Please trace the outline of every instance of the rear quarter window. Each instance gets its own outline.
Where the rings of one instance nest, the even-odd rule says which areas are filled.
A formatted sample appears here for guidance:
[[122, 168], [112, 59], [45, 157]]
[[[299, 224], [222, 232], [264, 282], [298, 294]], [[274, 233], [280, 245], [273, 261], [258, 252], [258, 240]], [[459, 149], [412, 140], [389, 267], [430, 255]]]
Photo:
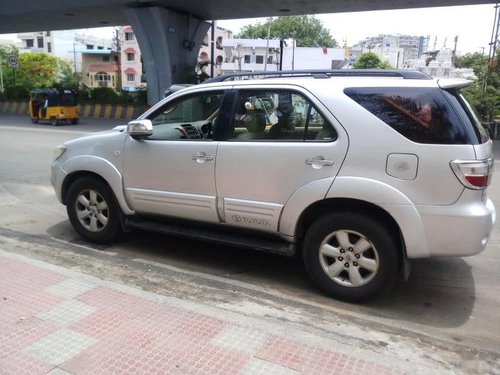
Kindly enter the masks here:
[[459, 118], [450, 103], [438, 88], [349, 88], [344, 91], [346, 95], [405, 137], [413, 142], [431, 144], [471, 144], [468, 134]]

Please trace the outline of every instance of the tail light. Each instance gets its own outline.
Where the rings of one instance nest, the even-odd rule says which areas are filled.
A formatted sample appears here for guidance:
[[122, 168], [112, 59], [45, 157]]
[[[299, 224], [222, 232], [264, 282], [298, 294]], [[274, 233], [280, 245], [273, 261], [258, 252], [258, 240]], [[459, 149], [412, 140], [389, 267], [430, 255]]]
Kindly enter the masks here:
[[493, 159], [491, 158], [484, 160], [456, 160], [449, 163], [456, 176], [463, 185], [469, 189], [480, 190], [485, 188], [489, 185], [493, 171]]

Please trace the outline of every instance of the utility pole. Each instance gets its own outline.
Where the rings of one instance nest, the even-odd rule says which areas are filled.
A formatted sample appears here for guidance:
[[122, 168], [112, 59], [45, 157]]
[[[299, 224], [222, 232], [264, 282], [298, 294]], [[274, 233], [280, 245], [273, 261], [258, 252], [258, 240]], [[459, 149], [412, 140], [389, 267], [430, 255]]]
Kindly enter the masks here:
[[3, 73], [3, 62], [1, 56], [0, 58], [0, 93], [4, 93]]
[[270, 33], [272, 20], [272, 17], [269, 17], [268, 20], [268, 29], [266, 45], [266, 49], [264, 67], [264, 71], [267, 71], [268, 56], [269, 46]]
[[77, 72], [76, 63], [76, 43], [74, 40], [73, 45], [73, 59], [74, 71], [75, 76]]
[[114, 27], [114, 30], [113, 41], [115, 45], [117, 56], [117, 68], [118, 72], [115, 83], [116, 87], [116, 88], [120, 93], [122, 89], [122, 77], [121, 56], [121, 41], [120, 36], [121, 28], [117, 27]]
[[210, 55], [211, 65], [210, 76], [213, 77], [214, 77], [214, 61], [216, 61], [215, 56], [215, 34], [216, 24], [215, 20], [212, 20], [211, 31], [211, 49]]
[[238, 67], [238, 71], [241, 72], [241, 60], [242, 58], [240, 54], [240, 49], [242, 45], [241, 43], [237, 43], [237, 53]]
[[496, 50], [497, 50], [500, 28], [500, 10], [499, 12], [500, 6], [498, 1], [495, 6], [495, 13], [493, 26], [492, 31], [491, 40], [489, 44], [490, 48], [487, 62], [487, 66], [486, 75], [484, 79], [482, 90], [484, 94], [487, 90], [488, 80], [491, 69], [495, 66], [496, 62]]
[[454, 48], [452, 54], [452, 66], [455, 66], [456, 56], [458, 40], [458, 36], [457, 34], [454, 38]]

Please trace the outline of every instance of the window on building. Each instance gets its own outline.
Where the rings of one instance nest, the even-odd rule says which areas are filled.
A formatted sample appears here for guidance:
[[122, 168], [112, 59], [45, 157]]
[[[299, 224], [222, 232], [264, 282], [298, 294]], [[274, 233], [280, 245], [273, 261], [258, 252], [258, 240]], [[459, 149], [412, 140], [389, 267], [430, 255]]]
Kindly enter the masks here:
[[135, 54], [133, 53], [127, 53], [127, 61], [135, 61]]
[[51, 42], [47, 42], [47, 52], [50, 53], [52, 52], [51, 46]]
[[86, 47], [86, 49], [90, 49], [88, 50], [94, 49], [94, 45], [90, 44], [87, 44]]
[[125, 35], [125, 40], [128, 41], [133, 41], [134, 39], [134, 34], [131, 32], [126, 32]]
[[34, 40], [32, 39], [26, 39], [25, 41], [27, 49], [28, 48], [32, 48], [34, 45]]
[[108, 73], [104, 72], [98, 72], [95, 76], [95, 80], [98, 82], [109, 82], [111, 79], [110, 75]]
[[244, 63], [245, 63], [249, 64], [251, 61], [251, 56], [249, 55], [245, 55], [244, 58]]
[[40, 48], [44, 48], [44, 41], [43, 37], [38, 37], [37, 40], [37, 47]]
[[264, 56], [260, 55], [257, 55], [256, 58], [256, 64], [263, 64], [264, 62]]
[[102, 46], [98, 46], [97, 48], [98, 50], [102, 50], [105, 48]]
[[48, 30], [46, 33], [46, 36], [50, 36], [51, 34], [50, 30], [49, 32]]
[[218, 36], [220, 37], [217, 37], [216, 42], [216, 48], [219, 49], [223, 49], [222, 44], [223, 40], [222, 36]]
[[110, 57], [108, 56], [103, 56], [102, 58], [103, 62], [109, 62], [110, 61]]
[[127, 76], [127, 81], [130, 82], [134, 82], [135, 80], [135, 74], [131, 73], [128, 73]]

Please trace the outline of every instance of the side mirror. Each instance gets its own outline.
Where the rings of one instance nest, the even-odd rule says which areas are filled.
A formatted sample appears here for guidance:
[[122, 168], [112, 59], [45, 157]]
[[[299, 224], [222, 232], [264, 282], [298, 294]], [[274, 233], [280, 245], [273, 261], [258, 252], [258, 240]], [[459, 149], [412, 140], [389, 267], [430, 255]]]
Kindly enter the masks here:
[[153, 126], [151, 120], [144, 119], [146, 120], [135, 120], [128, 123], [127, 129], [127, 133], [132, 137], [135, 139], [140, 139], [149, 136], [153, 134]]

